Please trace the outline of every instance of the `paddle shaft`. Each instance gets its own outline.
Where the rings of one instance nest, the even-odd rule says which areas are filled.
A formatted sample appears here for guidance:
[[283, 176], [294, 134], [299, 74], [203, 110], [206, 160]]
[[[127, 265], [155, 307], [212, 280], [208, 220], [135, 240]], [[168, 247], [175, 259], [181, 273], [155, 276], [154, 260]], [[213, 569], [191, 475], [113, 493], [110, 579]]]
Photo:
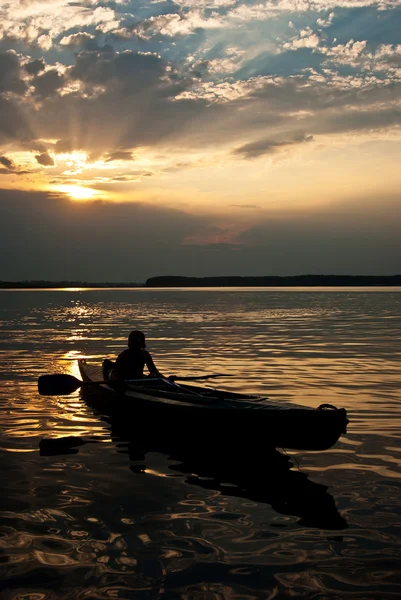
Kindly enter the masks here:
[[[135, 379], [123, 380], [124, 383], [145, 383], [155, 381], [164, 381], [174, 385], [174, 381], [191, 381], [207, 379], [221, 377], [230, 377], [234, 375], [226, 374], [215, 374], [217, 375], [193, 376], [182, 376], [184, 377], [177, 376], [173, 376], [172, 375], [173, 379], [165, 378], [159, 378], [144, 377], [139, 379]], [[108, 382], [104, 380], [99, 381], [82, 381], [82, 385], [85, 384], [107, 384]]]
[[[134, 383], [145, 383], [153, 381], [167, 381], [163, 378], [142, 378], [140, 379], [139, 379], [122, 380], [121, 383], [129, 384]], [[82, 380], [81, 385], [106, 384], [113, 383], [113, 381], [111, 382], [103, 380], [96, 381], [92, 381], [88, 380], [90, 381], [83, 381]], [[114, 381], [118, 382], [118, 379]]]
[[[41, 395], [69, 395], [81, 387], [91, 385], [102, 385], [106, 384], [113, 385], [113, 382], [108, 382], [103, 380], [93, 381], [89, 380], [83, 381], [72, 375], [66, 374], [54, 374], [50, 375], [43, 375], [38, 378], [38, 390]], [[175, 380], [207, 379], [213, 377], [222, 375], [208, 375], [210, 376], [186, 377], [172, 376], [171, 378], [157, 377], [147, 377], [124, 380], [119, 383], [124, 384], [146, 384], [159, 381], [180, 389], [187, 389], [173, 382]], [[193, 395], [201, 395], [193, 390], [186, 390]]]
[[[173, 387], [177, 388], [181, 390], [185, 389], [189, 393], [194, 395], [201, 396], [199, 393], [192, 390], [189, 390], [171, 381], [167, 378], [141, 378], [143, 379], [138, 379], [126, 380], [125, 379], [123, 383], [129, 384], [138, 382], [142, 383], [146, 382], [146, 383], [154, 381], [162, 381]], [[83, 384], [106, 384], [109, 382], [101, 381], [84, 381]]]
[[186, 381], [192, 381], [199, 380], [216, 378], [225, 377], [232, 377], [235, 375], [231, 374], [210, 374], [212, 375], [196, 376], [182, 376], [184, 377], [178, 376], [171, 376], [175, 379], [173, 380]]
[[[162, 381], [171, 386], [177, 388], [181, 390], [185, 390], [189, 393], [198, 396], [202, 395], [192, 390], [189, 390], [185, 387], [179, 385], [171, 381], [167, 378], [143, 378], [141, 379], [124, 380], [124, 383], [129, 384], [138, 382], [142, 383], [146, 383], [154, 381]], [[102, 381], [84, 381], [83, 384], [103, 384], [108, 382]]]

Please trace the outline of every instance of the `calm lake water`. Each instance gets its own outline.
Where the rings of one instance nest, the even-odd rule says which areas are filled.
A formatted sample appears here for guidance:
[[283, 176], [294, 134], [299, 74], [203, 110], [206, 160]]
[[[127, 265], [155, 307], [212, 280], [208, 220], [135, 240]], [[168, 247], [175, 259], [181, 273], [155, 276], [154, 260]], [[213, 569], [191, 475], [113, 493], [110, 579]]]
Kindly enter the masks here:
[[[313, 598], [379, 599], [401, 598], [401, 289], [289, 289], [217, 289], [26, 290], [0, 292], [1, 346], [0, 436], [1, 478], [0, 562], [2, 595], [6, 600], [79, 599], [182, 599], [193, 600]], [[209, 455], [207, 430], [204, 434], [204, 445], [194, 457], [183, 449], [174, 455], [139, 445], [134, 433], [141, 423], [118, 430], [103, 420], [78, 393], [63, 397], [41, 397], [37, 391], [38, 375], [57, 372], [78, 375], [77, 357], [95, 361], [114, 357], [123, 349], [130, 329], [143, 329], [157, 366], [166, 374], [194, 375], [223, 372], [235, 376], [212, 380], [218, 387], [262, 394], [275, 399], [313, 406], [328, 402], [347, 409], [350, 421], [347, 432], [333, 448], [324, 452], [295, 452], [278, 449], [277, 453], [261, 457], [246, 453], [253, 431], [244, 431], [232, 461]], [[74, 435], [89, 443], [60, 454], [39, 451], [40, 440]]]

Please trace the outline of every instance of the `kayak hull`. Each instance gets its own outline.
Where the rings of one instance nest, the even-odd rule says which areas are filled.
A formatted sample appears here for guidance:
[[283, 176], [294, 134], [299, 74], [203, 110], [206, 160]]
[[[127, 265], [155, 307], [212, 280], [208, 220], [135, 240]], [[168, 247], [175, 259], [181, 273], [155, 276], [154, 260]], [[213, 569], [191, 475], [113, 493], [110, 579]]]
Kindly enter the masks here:
[[264, 448], [281, 448], [317, 451], [325, 450], [333, 446], [346, 431], [347, 418], [345, 409], [316, 409], [278, 402], [254, 396], [185, 385], [185, 393], [178, 393], [173, 387], [158, 389], [153, 385], [137, 385], [117, 390], [107, 382], [101, 385], [91, 385], [92, 381], [103, 380], [101, 367], [88, 364], [85, 360], [79, 360], [79, 368], [84, 384], [82, 391], [88, 404], [102, 415], [106, 420], [110, 420], [145, 442], [148, 435], [160, 440], [161, 445], [166, 440], [178, 439], [180, 444], [216, 446], [223, 450], [237, 445]]

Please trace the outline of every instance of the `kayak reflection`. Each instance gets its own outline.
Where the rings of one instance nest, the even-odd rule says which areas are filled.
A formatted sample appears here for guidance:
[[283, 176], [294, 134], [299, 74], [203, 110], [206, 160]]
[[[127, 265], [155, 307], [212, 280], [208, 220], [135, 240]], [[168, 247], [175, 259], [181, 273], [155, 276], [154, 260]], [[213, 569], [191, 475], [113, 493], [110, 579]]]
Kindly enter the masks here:
[[[334, 499], [326, 486], [311, 481], [306, 473], [295, 469], [290, 457], [274, 449], [257, 455], [246, 452], [232, 452], [225, 454], [214, 454], [208, 451], [181, 450], [156, 447], [149, 445], [150, 451], [166, 453], [169, 459], [178, 462], [168, 467], [173, 471], [181, 473], [185, 476], [185, 483], [206, 489], [219, 491], [223, 495], [245, 498], [255, 502], [269, 504], [277, 513], [299, 517], [298, 524], [307, 527], [334, 530], [347, 529], [347, 523], [337, 510]], [[143, 465], [132, 465], [130, 470], [146, 472], [146, 451], [134, 441], [128, 443], [126, 450], [131, 460], [136, 461], [143, 460]]]
[[[273, 448], [265, 448], [262, 440], [252, 440], [251, 435], [239, 440], [235, 447], [225, 445], [224, 431], [219, 441], [215, 440], [212, 447], [205, 431], [205, 442], [203, 446], [191, 444], [191, 436], [171, 437], [168, 427], [154, 427], [137, 419], [135, 423], [122, 420], [99, 412], [96, 397], [88, 390], [81, 390], [81, 396], [110, 428], [111, 437], [118, 447], [119, 452], [127, 453], [130, 460], [136, 463], [131, 465], [131, 471], [138, 473], [146, 473], [147, 453], [162, 453], [175, 463], [168, 467], [173, 471], [183, 474], [187, 484], [218, 491], [223, 495], [244, 498], [257, 502], [269, 504], [279, 514], [297, 516], [299, 525], [331, 530], [341, 530], [347, 528], [347, 523], [337, 510], [334, 499], [326, 486], [311, 481], [308, 475], [295, 467], [290, 457]], [[76, 453], [84, 441], [79, 438], [70, 437], [57, 440], [41, 440], [41, 454]]]
[[171, 469], [188, 474], [185, 482], [208, 489], [215, 489], [226, 495], [246, 498], [250, 500], [269, 504], [277, 512], [284, 515], [291, 515], [299, 517], [298, 523], [303, 526], [334, 530], [346, 529], [347, 524], [336, 508], [334, 499], [328, 492], [328, 487], [309, 480], [308, 475], [303, 472], [294, 470], [290, 458], [275, 450], [255, 461], [254, 459], [238, 461], [234, 464], [229, 461], [222, 462], [214, 460], [208, 463], [200, 457], [196, 459], [187, 457], [181, 464], [172, 466]]

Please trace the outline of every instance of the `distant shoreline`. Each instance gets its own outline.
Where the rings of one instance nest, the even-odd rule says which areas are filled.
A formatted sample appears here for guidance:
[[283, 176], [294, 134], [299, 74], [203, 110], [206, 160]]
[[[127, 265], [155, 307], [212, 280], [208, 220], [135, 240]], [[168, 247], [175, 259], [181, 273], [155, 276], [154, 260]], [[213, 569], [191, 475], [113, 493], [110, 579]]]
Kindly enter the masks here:
[[401, 275], [384, 276], [342, 275], [300, 275], [298, 276], [274, 276], [246, 277], [229, 276], [196, 278], [197, 277], [163, 276], [150, 278], [146, 282], [146, 287], [257, 287], [270, 287], [341, 286], [401, 286]]
[[38, 289], [71, 288], [136, 288], [191, 287], [314, 287], [361, 286], [365, 287], [384, 286], [401, 286], [401, 275], [383, 276], [345, 275], [302, 275], [298, 276], [277, 276], [243, 277], [239, 276], [205, 277], [201, 278], [180, 276], [163, 276], [150, 278], [144, 283], [108, 282], [60, 281], [34, 280], [16, 281], [0, 281], [0, 289]]

